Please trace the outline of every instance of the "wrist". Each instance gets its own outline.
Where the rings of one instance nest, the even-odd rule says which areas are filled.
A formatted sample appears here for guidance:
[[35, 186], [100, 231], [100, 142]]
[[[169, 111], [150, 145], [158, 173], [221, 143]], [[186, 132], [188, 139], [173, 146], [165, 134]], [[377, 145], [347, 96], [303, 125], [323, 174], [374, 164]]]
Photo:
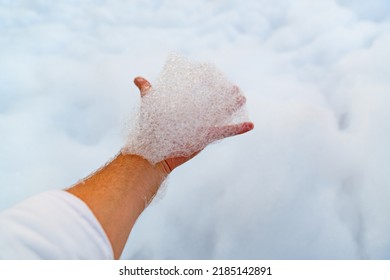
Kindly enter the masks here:
[[164, 161], [159, 162], [156, 164], [156, 168], [160, 171], [163, 176], [167, 177], [172, 171], [172, 169], [169, 164], [166, 160], [162, 160]]
[[148, 197], [153, 197], [155, 192], [157, 192], [158, 188], [168, 175], [171, 171], [171, 170], [165, 161], [160, 162], [156, 164], [153, 164], [146, 159], [141, 156], [133, 154], [128, 154], [121, 152], [117, 158], [124, 162], [127, 170], [127, 172], [135, 185], [139, 186], [139, 191], [142, 192], [148, 193]]

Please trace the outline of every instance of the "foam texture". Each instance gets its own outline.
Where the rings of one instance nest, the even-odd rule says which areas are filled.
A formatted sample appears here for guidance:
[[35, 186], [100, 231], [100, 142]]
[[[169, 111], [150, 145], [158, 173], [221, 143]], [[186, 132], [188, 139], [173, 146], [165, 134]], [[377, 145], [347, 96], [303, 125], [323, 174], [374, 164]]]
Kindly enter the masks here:
[[210, 143], [223, 138], [231, 134], [235, 124], [248, 120], [245, 108], [245, 97], [238, 87], [233, 85], [216, 67], [209, 63], [196, 63], [176, 54], [170, 54], [155, 86], [146, 93], [142, 98], [140, 107], [136, 112], [132, 120], [131, 127], [127, 142], [122, 152], [140, 155], [154, 164], [162, 160], [173, 157], [188, 156], [204, 148]]

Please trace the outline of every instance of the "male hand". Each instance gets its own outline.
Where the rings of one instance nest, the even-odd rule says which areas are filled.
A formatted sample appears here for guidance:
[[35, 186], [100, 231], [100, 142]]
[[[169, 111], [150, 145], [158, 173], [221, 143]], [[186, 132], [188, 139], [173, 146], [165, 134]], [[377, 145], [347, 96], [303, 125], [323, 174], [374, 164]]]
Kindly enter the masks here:
[[[255, 125], [251, 122], [245, 122], [237, 124], [220, 127], [213, 127], [209, 128], [209, 134], [214, 141], [233, 136], [245, 133], [253, 129]], [[163, 160], [157, 164], [161, 166], [167, 176], [172, 170], [196, 156], [200, 151], [196, 151], [196, 152], [189, 156], [183, 157], [176, 157], [170, 158]], [[152, 88], [151, 84], [145, 79], [141, 77], [136, 77], [134, 80], [135, 85], [139, 88], [141, 97], [142, 98], [148, 94]], [[245, 97], [238, 95], [238, 87], [234, 86], [232, 90], [232, 94], [237, 94], [237, 100], [236, 105], [233, 109], [237, 110], [245, 104]]]

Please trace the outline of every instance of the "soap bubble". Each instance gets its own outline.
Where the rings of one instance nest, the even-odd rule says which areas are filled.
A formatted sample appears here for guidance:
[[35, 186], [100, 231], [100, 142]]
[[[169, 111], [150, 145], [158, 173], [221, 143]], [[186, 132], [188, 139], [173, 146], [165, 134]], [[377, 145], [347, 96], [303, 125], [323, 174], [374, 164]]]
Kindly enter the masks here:
[[159, 76], [155, 87], [151, 88], [142, 98], [141, 105], [133, 120], [127, 142], [122, 152], [140, 155], [154, 164], [162, 160], [173, 157], [188, 156], [203, 149], [210, 143], [235, 133], [230, 130], [236, 129], [234, 125], [248, 120], [245, 108], [245, 97], [238, 87], [234, 85], [213, 65], [209, 63], [196, 63], [176, 54], [170, 54], [162, 72]]

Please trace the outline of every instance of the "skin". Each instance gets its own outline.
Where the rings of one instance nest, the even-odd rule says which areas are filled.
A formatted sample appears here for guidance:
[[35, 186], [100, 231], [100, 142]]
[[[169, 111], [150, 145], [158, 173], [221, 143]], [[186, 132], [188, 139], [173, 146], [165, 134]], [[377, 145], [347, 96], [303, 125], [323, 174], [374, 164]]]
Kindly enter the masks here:
[[[111, 243], [113, 250], [115, 259], [119, 259], [126, 243], [131, 230], [137, 219], [153, 198], [157, 192], [161, 184], [170, 173], [177, 167], [188, 161], [200, 152], [199, 151], [188, 157], [179, 157], [166, 159], [154, 165], [138, 155], [124, 154], [120, 152], [113, 160], [85, 179], [67, 190], [70, 193], [76, 196], [86, 203], [101, 224], [107, 235]], [[210, 129], [210, 133], [214, 136], [216, 140], [236, 135], [245, 133], [253, 129], [254, 125], [250, 122], [245, 122], [240, 124], [217, 128]], [[150, 83], [145, 79], [141, 77], [137, 77], [134, 81], [135, 85], [140, 89], [141, 98], [146, 95], [151, 88]], [[245, 99], [239, 97], [237, 107], [241, 106], [245, 103]]]

